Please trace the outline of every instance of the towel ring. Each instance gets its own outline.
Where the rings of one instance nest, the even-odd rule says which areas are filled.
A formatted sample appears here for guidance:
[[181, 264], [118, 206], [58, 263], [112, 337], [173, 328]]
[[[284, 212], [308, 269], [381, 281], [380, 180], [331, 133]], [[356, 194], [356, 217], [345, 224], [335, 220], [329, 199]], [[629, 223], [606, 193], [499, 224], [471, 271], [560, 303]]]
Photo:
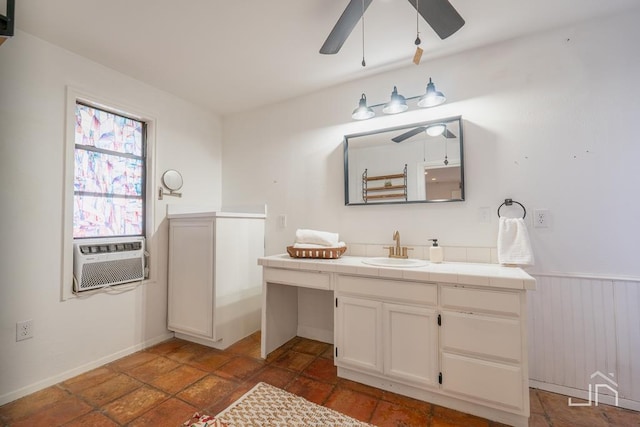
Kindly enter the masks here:
[[497, 211], [498, 217], [500, 217], [500, 209], [504, 206], [512, 206], [513, 203], [520, 205], [524, 212], [522, 218], [524, 219], [526, 216], [526, 210], [524, 206], [520, 203], [514, 200], [510, 199], [505, 199], [505, 200], [499, 207]]

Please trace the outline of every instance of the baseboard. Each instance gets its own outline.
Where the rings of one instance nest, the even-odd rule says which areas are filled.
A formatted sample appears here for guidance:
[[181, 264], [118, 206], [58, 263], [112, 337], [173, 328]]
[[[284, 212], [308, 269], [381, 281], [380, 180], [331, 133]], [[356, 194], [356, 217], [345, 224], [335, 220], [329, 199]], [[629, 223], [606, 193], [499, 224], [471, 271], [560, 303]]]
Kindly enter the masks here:
[[123, 350], [117, 352], [86, 364], [45, 379], [0, 396], [0, 406], [20, 398], [79, 375], [133, 353], [147, 348], [174, 337], [173, 333], [169, 332], [145, 341]]
[[334, 334], [333, 330], [328, 330], [302, 325], [298, 325], [297, 336], [322, 342], [326, 343], [333, 344], [333, 340]]
[[[534, 380], [529, 380], [530, 387], [542, 390], [560, 394], [585, 400], [589, 400], [589, 392], [586, 390], [577, 389], [560, 385], [552, 384]], [[636, 411], [640, 411], [640, 402], [619, 398], [618, 401], [618, 407]], [[615, 406], [615, 400], [613, 396], [598, 393], [598, 402], [607, 405]]]

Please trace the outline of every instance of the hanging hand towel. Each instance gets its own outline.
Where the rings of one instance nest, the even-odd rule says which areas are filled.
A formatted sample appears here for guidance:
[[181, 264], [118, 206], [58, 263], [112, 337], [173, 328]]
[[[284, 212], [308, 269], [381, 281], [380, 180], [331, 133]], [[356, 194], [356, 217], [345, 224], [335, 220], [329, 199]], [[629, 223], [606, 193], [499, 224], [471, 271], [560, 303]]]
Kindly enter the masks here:
[[336, 247], [339, 243], [339, 234], [329, 232], [305, 229], [298, 229], [296, 232], [296, 236], [295, 243], [310, 244], [315, 244], [324, 246], [329, 247]]
[[499, 217], [499, 225], [497, 246], [499, 263], [503, 265], [507, 264], [514, 265], [529, 266], [534, 265], [534, 259], [533, 252], [531, 247], [528, 232], [523, 218], [511, 218]]

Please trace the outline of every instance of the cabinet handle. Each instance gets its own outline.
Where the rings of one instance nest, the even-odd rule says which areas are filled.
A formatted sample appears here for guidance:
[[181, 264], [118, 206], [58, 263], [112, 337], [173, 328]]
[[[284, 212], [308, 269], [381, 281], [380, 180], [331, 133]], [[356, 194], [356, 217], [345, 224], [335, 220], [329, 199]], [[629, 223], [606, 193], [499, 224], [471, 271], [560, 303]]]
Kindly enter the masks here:
[[438, 327], [439, 325], [440, 327], [442, 323], [441, 319], [441, 315], [439, 314], [437, 318]]
[[440, 371], [438, 379], [439, 384], [442, 384], [443, 380], [442, 374]]

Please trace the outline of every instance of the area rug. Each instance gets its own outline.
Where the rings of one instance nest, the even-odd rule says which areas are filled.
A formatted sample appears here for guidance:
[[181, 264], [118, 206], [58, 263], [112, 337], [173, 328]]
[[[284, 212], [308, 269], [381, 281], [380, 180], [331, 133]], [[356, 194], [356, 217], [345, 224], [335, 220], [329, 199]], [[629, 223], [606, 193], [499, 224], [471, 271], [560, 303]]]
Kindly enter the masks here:
[[333, 426], [350, 427], [372, 427], [371, 425], [354, 419], [331, 409], [310, 402], [305, 399], [265, 383], [260, 382], [228, 407], [215, 416], [216, 421], [226, 424], [230, 427], [247, 427], [251, 426], [270, 427], [289, 427], [293, 426], [316, 427]]

